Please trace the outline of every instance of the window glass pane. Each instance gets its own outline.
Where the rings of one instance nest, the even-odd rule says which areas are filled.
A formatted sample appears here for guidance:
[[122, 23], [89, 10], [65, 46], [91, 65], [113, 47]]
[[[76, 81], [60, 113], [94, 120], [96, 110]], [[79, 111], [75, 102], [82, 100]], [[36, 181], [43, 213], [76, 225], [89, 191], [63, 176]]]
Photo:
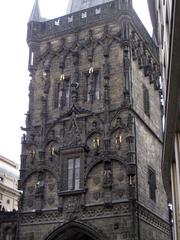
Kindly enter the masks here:
[[91, 78], [89, 74], [86, 75], [87, 91], [87, 101], [89, 102], [90, 101], [91, 87]]
[[69, 106], [70, 96], [70, 83], [69, 79], [66, 79], [65, 82], [65, 90], [64, 88], [65, 92], [65, 105], [68, 106]]
[[99, 72], [96, 72], [94, 75], [95, 89], [95, 99], [99, 100], [100, 98], [100, 83]]
[[58, 85], [58, 105], [59, 109], [61, 106], [62, 92], [61, 86], [59, 82]]
[[146, 115], [150, 117], [150, 103], [149, 96], [149, 92], [147, 88], [143, 86], [143, 96], [144, 100], [143, 98], [144, 104], [144, 111]]
[[156, 176], [155, 172], [150, 169], [149, 170], [149, 194], [151, 199], [155, 201], [156, 199]]
[[75, 190], [79, 189], [80, 187], [80, 159], [78, 158], [79, 159], [75, 159]]
[[73, 188], [73, 164], [74, 166], [73, 162], [74, 163], [73, 159], [69, 159], [68, 162], [68, 190], [72, 190]]
[[34, 54], [35, 53], [31, 52], [30, 61], [31, 66], [33, 66], [34, 62]]

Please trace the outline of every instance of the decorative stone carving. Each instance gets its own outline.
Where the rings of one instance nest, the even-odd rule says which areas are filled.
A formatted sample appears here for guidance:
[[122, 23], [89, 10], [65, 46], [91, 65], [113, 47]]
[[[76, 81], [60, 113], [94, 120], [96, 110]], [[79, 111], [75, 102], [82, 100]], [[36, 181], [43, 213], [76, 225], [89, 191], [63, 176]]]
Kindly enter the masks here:
[[38, 176], [38, 180], [36, 184], [36, 192], [35, 190], [36, 196], [43, 197], [45, 185], [44, 178], [44, 173], [43, 172], [39, 172]]
[[108, 187], [112, 185], [112, 173], [111, 169], [105, 169], [104, 172], [103, 178], [104, 186], [107, 187]]
[[65, 146], [77, 146], [82, 144], [82, 138], [81, 133], [79, 129], [79, 127], [76, 120], [75, 114], [74, 113], [66, 129], [65, 130], [64, 145]]

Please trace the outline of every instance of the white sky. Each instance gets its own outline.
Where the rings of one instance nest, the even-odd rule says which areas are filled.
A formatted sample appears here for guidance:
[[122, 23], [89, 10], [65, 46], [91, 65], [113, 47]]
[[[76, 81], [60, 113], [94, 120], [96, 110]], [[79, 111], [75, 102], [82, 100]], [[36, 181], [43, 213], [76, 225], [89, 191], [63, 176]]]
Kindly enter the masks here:
[[[27, 22], [31, 12], [35, 0], [6, 0], [1, 3], [0, 14], [0, 28], [1, 32], [0, 45], [0, 115], [0, 154], [18, 163], [20, 162], [21, 144], [21, 137], [23, 133], [20, 129], [20, 126], [25, 126], [25, 118], [24, 114], [28, 111], [28, 93], [29, 79], [30, 79], [27, 68], [28, 58], [28, 49], [26, 41]], [[65, 14], [68, 3], [68, 0], [39, 0], [42, 16], [48, 18], [54, 18]], [[150, 22], [146, 0], [134, 0], [134, 7], [144, 24], [149, 30], [150, 33], [152, 30]]]

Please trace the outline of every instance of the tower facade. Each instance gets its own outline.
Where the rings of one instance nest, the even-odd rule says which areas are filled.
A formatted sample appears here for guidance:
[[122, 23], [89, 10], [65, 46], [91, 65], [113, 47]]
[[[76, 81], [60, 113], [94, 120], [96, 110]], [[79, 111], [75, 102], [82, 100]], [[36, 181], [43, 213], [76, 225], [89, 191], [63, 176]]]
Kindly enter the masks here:
[[159, 74], [158, 51], [133, 9], [131, 0], [115, 0], [96, 5], [59, 18], [48, 21], [34, 21], [32, 15], [28, 27], [27, 41], [30, 49], [29, 60], [29, 68], [31, 79], [29, 89], [29, 107], [24, 135], [22, 139], [21, 172], [20, 176], [19, 187], [23, 192], [20, 202], [20, 210], [18, 234], [20, 239], [56, 240], [61, 239], [116, 240], [127, 239], [166, 240], [170, 239], [170, 230], [168, 222], [167, 200], [162, 182], [161, 169], [162, 136], [161, 121], [161, 111], [159, 87]]

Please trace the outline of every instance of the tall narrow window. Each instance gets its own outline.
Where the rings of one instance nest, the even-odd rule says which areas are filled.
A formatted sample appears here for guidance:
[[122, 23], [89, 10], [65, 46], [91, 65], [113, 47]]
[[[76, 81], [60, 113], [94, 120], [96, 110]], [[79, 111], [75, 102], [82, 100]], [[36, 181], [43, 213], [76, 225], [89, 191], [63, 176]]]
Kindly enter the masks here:
[[86, 92], [87, 96], [87, 101], [88, 103], [91, 99], [90, 95], [91, 97], [91, 76], [88, 74], [86, 74], [86, 84], [87, 88]]
[[78, 158], [76, 159], [75, 160], [75, 178], [74, 176], [75, 180], [74, 188], [75, 190], [79, 189], [80, 185], [80, 159]]
[[86, 78], [86, 98], [87, 102], [93, 101], [95, 100], [99, 100], [100, 98], [100, 78], [99, 71], [94, 71], [93, 73], [89, 74], [85, 74]]
[[33, 66], [34, 62], [34, 54], [35, 53], [31, 52], [31, 66]]
[[68, 190], [73, 190], [73, 177], [74, 173], [73, 175], [74, 164], [74, 160], [73, 159], [69, 159], [68, 162]]
[[95, 88], [95, 99], [98, 100], [100, 99], [100, 78], [99, 73], [97, 70], [94, 74], [94, 78]]
[[148, 171], [148, 175], [149, 191], [149, 195], [150, 199], [153, 199], [151, 200], [156, 201], [156, 175], [155, 171], [151, 168], [149, 168]]
[[68, 190], [78, 190], [80, 187], [80, 158], [75, 158], [77, 159], [69, 159], [68, 162]]
[[144, 108], [144, 112], [149, 118], [150, 116], [150, 106], [149, 93], [148, 89], [144, 86], [143, 87], [143, 94]]
[[34, 62], [34, 53], [30, 48], [29, 57], [29, 66], [33, 66]]
[[61, 82], [57, 82], [55, 86], [55, 90], [54, 101], [54, 108], [61, 108], [62, 98], [62, 88], [61, 84], [62, 86]]
[[65, 106], [69, 106], [70, 100], [70, 79], [65, 79], [64, 82], [64, 100], [65, 100], [64, 104]]

